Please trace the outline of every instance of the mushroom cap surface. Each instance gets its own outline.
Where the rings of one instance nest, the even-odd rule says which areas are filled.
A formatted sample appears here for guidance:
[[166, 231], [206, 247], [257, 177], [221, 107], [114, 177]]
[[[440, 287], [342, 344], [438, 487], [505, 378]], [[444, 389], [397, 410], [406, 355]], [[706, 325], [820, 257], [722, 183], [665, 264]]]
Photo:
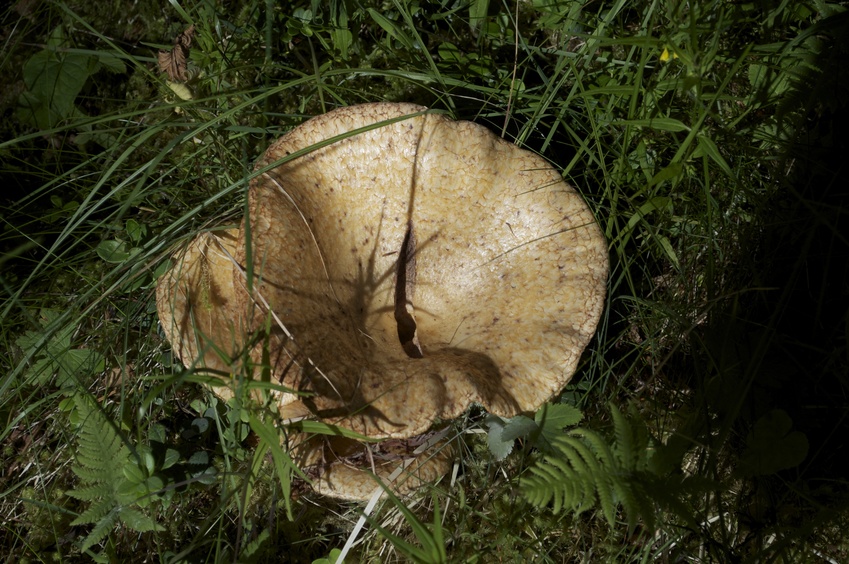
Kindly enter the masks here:
[[[410, 104], [377, 103], [343, 108], [311, 119], [277, 140], [260, 160], [248, 194], [248, 213], [239, 230], [201, 234], [174, 257], [174, 265], [157, 283], [157, 305], [164, 332], [185, 365], [219, 374], [245, 373], [244, 359], [296, 393], [275, 392], [283, 419], [310, 417], [351, 429], [369, 437], [412, 443], [437, 421], [457, 417], [474, 401], [504, 418], [536, 409], [566, 385], [595, 330], [603, 305], [608, 266], [606, 243], [587, 205], [547, 162], [472, 123], [455, 121]], [[385, 481], [401, 459], [390, 457], [364, 464], [362, 446], [303, 435], [293, 441], [293, 457], [302, 465], [322, 468], [313, 481], [318, 492], [348, 499], [362, 499], [376, 487], [371, 471]], [[443, 444], [402, 458], [407, 470], [392, 487], [402, 493], [447, 472], [452, 448]]]
[[320, 494], [353, 501], [364, 501], [369, 499], [380, 486], [378, 480], [391, 488], [398, 495], [406, 495], [446, 475], [453, 465], [455, 451], [452, 442], [439, 438], [440, 433], [430, 438], [427, 434], [412, 440], [396, 439], [368, 444], [337, 436], [316, 435], [295, 437], [290, 451], [294, 462], [310, 476], [313, 488]]
[[158, 280], [156, 293], [157, 305], [161, 326], [175, 353], [187, 367], [192, 366], [230, 374], [232, 361], [244, 344], [244, 328], [235, 297], [237, 292], [242, 291], [242, 285], [234, 285], [232, 256], [236, 251], [238, 230], [231, 229], [220, 233], [204, 232], [193, 239], [188, 246], [176, 253], [172, 260], [172, 267]]
[[[253, 351], [254, 360], [270, 359], [272, 376], [286, 386], [310, 394], [303, 401], [318, 418], [375, 438], [406, 438], [424, 433], [436, 420], [456, 418], [473, 402], [505, 418], [534, 410], [565, 387], [594, 332], [603, 307], [608, 266], [606, 242], [587, 204], [544, 159], [499, 138], [481, 126], [451, 119], [411, 104], [376, 103], [342, 108], [311, 119], [274, 142], [257, 164], [259, 170], [288, 157], [251, 181], [247, 215], [240, 230], [234, 258], [245, 270], [234, 273], [234, 285], [243, 285], [250, 275], [252, 289], [234, 293], [249, 332], [270, 326], [268, 338]], [[413, 358], [401, 340], [397, 310], [400, 284], [402, 307], [412, 322], [420, 358]]]
[[[221, 232], [204, 232], [193, 239], [189, 245], [175, 254], [172, 266], [160, 279], [157, 286], [157, 307], [165, 335], [185, 365], [206, 373], [233, 374], [241, 371], [240, 358], [245, 339], [235, 295], [244, 291], [242, 284], [234, 284], [233, 261], [238, 230], [229, 230]], [[375, 476], [401, 496], [445, 475], [452, 465], [453, 448], [449, 442], [441, 440], [418, 452], [409, 447], [419, 445], [423, 441], [397, 441], [379, 445], [362, 443], [348, 438], [289, 431], [292, 459], [310, 474], [313, 488], [320, 494], [353, 501], [368, 500], [378, 486]], [[293, 393], [275, 392], [281, 417], [293, 420], [311, 416], [309, 409]], [[235, 392], [229, 385], [215, 387], [215, 393], [227, 401]], [[261, 400], [258, 389], [254, 399]]]

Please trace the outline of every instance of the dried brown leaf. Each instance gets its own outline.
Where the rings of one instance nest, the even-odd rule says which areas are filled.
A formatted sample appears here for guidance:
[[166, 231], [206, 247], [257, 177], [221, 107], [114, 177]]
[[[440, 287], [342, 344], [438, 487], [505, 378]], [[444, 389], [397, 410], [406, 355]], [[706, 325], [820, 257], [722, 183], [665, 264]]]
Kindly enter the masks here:
[[176, 37], [172, 51], [159, 51], [158, 56], [158, 62], [160, 71], [166, 74], [171, 81], [176, 82], [184, 82], [188, 79], [187, 70], [187, 62], [189, 57], [191, 44], [194, 33], [194, 25], [188, 27], [185, 31]]

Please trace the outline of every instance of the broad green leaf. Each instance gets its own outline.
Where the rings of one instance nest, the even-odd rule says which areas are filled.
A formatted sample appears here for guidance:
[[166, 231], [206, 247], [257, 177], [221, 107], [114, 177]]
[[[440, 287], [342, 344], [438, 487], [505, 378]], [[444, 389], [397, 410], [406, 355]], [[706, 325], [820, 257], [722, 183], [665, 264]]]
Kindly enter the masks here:
[[488, 448], [497, 462], [503, 460], [512, 452], [514, 440], [503, 440], [502, 435], [507, 423], [499, 417], [491, 414], [486, 417], [485, 423], [488, 428]]
[[767, 475], [798, 466], [806, 458], [808, 451], [808, 441], [805, 435], [798, 431], [792, 431], [792, 420], [786, 412], [776, 408], [760, 418], [755, 424], [753, 429], [748, 435], [746, 441], [746, 448], [741, 458], [738, 470], [742, 475], [747, 476]]
[[654, 186], [660, 184], [665, 181], [675, 179], [679, 176], [683, 170], [683, 164], [679, 162], [675, 162], [665, 167], [652, 177], [648, 184], [648, 187]]
[[519, 438], [525, 438], [530, 437], [540, 429], [536, 422], [525, 416], [519, 415], [508, 420], [501, 434], [501, 439], [505, 441], [513, 441]]
[[489, 8], [489, 0], [471, 0], [469, 4], [469, 22], [472, 29], [477, 29], [483, 20], [487, 16]]
[[74, 378], [88, 376], [92, 377], [103, 371], [105, 367], [105, 360], [102, 354], [89, 349], [70, 349], [57, 356], [57, 365], [58, 369], [57, 378], [57, 385], [63, 386], [72, 382]]
[[546, 453], [552, 452], [552, 445], [555, 438], [562, 436], [564, 428], [576, 425], [582, 420], [583, 416], [582, 412], [573, 406], [562, 404], [545, 404], [535, 413], [535, 422], [538, 426], [540, 430], [540, 434], [535, 442], [535, 446]]
[[313, 560], [312, 564], [336, 564], [338, 560], [342, 553], [340, 549], [335, 548], [330, 551], [329, 556]]
[[353, 35], [351, 31], [347, 29], [334, 29], [329, 33], [334, 46], [339, 52], [342, 59], [347, 60], [349, 56], [349, 49], [353, 42]]
[[140, 484], [144, 482], [146, 478], [144, 471], [136, 464], [129, 460], [124, 466], [122, 470], [125, 478], [128, 480], [129, 484], [134, 485]]
[[114, 240], [107, 240], [101, 242], [96, 249], [98, 256], [103, 260], [110, 263], [119, 264], [125, 262], [131, 255], [127, 248], [125, 243]]
[[89, 55], [77, 53], [61, 53], [46, 49], [34, 55], [24, 65], [22, 72], [27, 91], [19, 100], [19, 116], [25, 121], [40, 129], [52, 129], [75, 113], [74, 102], [92, 71], [96, 68], [97, 60]]
[[164, 470], [170, 468], [180, 460], [180, 452], [172, 448], [167, 448], [164, 459], [161, 467], [163, 471]]
[[440, 59], [444, 62], [460, 62], [466, 59], [465, 57], [455, 45], [451, 43], [443, 42], [438, 47], [437, 52]]
[[125, 229], [130, 239], [137, 244], [147, 235], [147, 226], [138, 222], [134, 219], [128, 219], [125, 224]]
[[209, 454], [205, 451], [197, 451], [191, 455], [187, 462], [187, 464], [199, 466], [207, 466], [209, 463]]

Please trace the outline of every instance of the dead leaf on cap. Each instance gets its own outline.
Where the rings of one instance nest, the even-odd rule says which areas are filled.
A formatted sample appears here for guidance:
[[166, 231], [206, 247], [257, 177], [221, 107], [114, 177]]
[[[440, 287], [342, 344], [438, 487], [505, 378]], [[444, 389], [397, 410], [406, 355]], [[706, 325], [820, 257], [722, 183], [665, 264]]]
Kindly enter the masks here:
[[187, 63], [190, 52], [191, 41], [194, 34], [194, 27], [192, 24], [181, 34], [176, 37], [172, 51], [159, 51], [158, 56], [158, 60], [160, 71], [167, 74], [170, 80], [176, 82], [184, 82], [188, 79], [187, 72]]

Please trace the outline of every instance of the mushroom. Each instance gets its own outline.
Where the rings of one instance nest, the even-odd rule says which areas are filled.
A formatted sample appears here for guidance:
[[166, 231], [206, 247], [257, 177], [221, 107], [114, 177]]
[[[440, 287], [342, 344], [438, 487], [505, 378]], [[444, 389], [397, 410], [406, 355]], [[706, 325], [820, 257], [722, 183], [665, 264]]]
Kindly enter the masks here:
[[[544, 159], [501, 139], [479, 125], [456, 121], [411, 104], [376, 103], [342, 108], [311, 119], [274, 142], [260, 160], [248, 194], [248, 212], [238, 232], [200, 235], [159, 283], [157, 301], [165, 333], [185, 365], [228, 372], [243, 358], [268, 369], [272, 379], [294, 392], [278, 395], [283, 417], [307, 416], [344, 427], [373, 439], [394, 440], [411, 446], [438, 421], [456, 418], [473, 402], [504, 418], [536, 409], [567, 385], [602, 312], [608, 266], [606, 242], [588, 206]], [[331, 464], [364, 474], [363, 456], [346, 454]], [[443, 455], [415, 467], [425, 474], [446, 468]], [[329, 471], [320, 490], [344, 497]], [[308, 463], [315, 457], [303, 454], [299, 460]]]
[[[234, 284], [232, 256], [236, 252], [237, 229], [218, 232], [203, 232], [175, 255], [172, 266], [157, 284], [157, 306], [164, 333], [186, 366], [219, 376], [224, 385], [229, 374], [239, 372], [246, 340], [235, 299], [237, 292], [244, 291], [241, 284]], [[363, 443], [348, 437], [289, 432], [290, 454], [311, 480], [313, 488], [320, 493], [353, 501], [366, 500], [377, 486], [372, 474], [400, 494], [408, 493], [443, 476], [450, 467], [453, 450], [443, 439], [444, 434], [430, 433], [407, 440], [396, 439], [377, 443]], [[276, 397], [281, 416], [290, 422], [313, 415], [296, 394], [277, 392]], [[214, 389], [226, 401], [235, 395], [230, 387], [222, 385]], [[263, 400], [258, 390], [253, 398]]]

